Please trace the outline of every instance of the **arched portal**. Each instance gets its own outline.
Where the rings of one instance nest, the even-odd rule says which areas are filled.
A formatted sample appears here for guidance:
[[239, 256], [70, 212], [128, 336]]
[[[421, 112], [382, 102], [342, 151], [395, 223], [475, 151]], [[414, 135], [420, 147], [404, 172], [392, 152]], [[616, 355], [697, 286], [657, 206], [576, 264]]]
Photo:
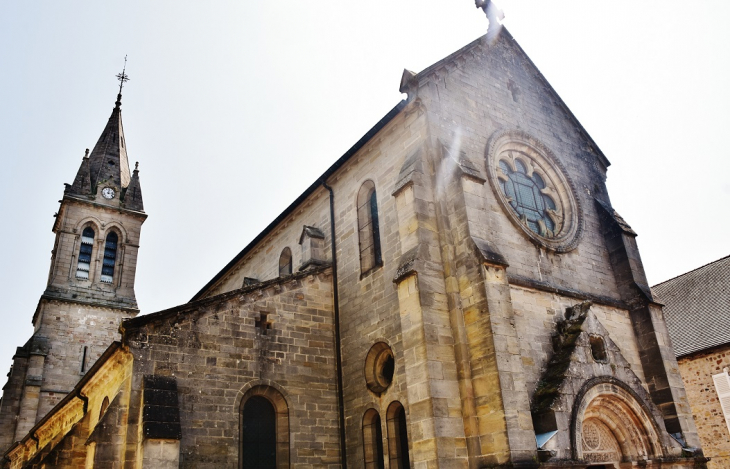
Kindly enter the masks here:
[[289, 468], [289, 425], [288, 406], [284, 397], [279, 391], [272, 387], [263, 385], [257, 385], [248, 390], [241, 400], [240, 407], [240, 436], [239, 469], [284, 469]]
[[663, 455], [662, 445], [656, 423], [647, 409], [627, 386], [612, 382], [601, 382], [590, 387], [585, 391], [575, 412], [574, 419], [573, 449], [575, 458], [591, 463], [611, 465], [626, 461], [636, 461], [642, 459], [654, 459]]

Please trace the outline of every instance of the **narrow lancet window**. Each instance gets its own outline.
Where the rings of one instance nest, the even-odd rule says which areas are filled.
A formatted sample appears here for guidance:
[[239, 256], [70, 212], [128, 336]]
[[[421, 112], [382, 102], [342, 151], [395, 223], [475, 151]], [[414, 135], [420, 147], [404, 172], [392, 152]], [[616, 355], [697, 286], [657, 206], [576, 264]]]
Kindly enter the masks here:
[[282, 277], [287, 276], [292, 274], [292, 254], [290, 248], [286, 247], [282, 252], [280, 256], [279, 263], [279, 276]]
[[364, 455], [365, 469], [384, 469], [384, 460], [383, 441], [380, 416], [375, 409], [369, 409], [365, 414], [363, 420], [363, 435]]
[[118, 238], [117, 233], [112, 232], [107, 235], [102, 268], [101, 281], [105, 283], [113, 283], [114, 271], [116, 261]]
[[410, 460], [408, 442], [408, 436], [405, 411], [403, 405], [396, 401], [389, 406], [387, 423], [390, 469], [406, 469], [410, 468]]
[[80, 368], [81, 373], [87, 372], [86, 371], [87, 356], [88, 350], [88, 346], [84, 346], [82, 351], [81, 366], [81, 370]]
[[87, 227], [83, 230], [82, 234], [78, 259], [77, 270], [76, 277], [80, 279], [89, 279], [89, 274], [91, 262], [93, 247], [95, 233], [91, 227]]
[[375, 187], [373, 181], [367, 181], [361, 186], [357, 200], [357, 208], [359, 239], [359, 243], [361, 266], [361, 273], [365, 273], [377, 266], [382, 265], [382, 258], [380, 242], [379, 224], [377, 204], [377, 199]]

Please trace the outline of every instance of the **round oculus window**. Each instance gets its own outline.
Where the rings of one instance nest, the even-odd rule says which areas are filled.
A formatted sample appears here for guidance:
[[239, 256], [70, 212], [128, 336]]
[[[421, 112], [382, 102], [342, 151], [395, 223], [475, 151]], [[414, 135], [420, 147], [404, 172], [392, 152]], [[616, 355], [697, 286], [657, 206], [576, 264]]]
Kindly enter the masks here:
[[513, 223], [531, 239], [540, 246], [559, 252], [566, 252], [575, 248], [578, 242], [582, 229], [581, 213], [572, 185], [558, 161], [546, 147], [530, 136], [522, 132], [501, 132], [491, 139], [488, 150], [487, 165], [490, 181], [500, 203]]
[[395, 359], [391, 349], [385, 342], [378, 342], [371, 347], [366, 357], [365, 364], [365, 378], [367, 387], [372, 391], [379, 394], [383, 392], [389, 387], [393, 380], [395, 369]]

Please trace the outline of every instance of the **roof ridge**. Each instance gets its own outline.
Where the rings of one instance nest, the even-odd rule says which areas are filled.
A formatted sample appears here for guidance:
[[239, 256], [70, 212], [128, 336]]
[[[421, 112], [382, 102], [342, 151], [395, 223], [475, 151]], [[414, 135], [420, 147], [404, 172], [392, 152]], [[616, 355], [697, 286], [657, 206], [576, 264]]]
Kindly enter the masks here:
[[698, 267], [676, 276], [654, 285], [650, 288], [654, 288], [689, 274], [719, 262], [726, 259], [730, 258], [730, 255], [728, 255], [710, 262]]
[[610, 162], [593, 138], [588, 132], [567, 104], [544, 75], [539, 68], [510, 32], [505, 25], [501, 25], [498, 32], [492, 40], [494, 42], [487, 43], [489, 33], [484, 34], [473, 41], [417, 73], [415, 79], [420, 80], [426, 77], [440, 68], [444, 67], [446, 63], [451, 62], [473, 50], [481, 46], [487, 48], [501, 40], [506, 41], [511, 45], [515, 47], [521, 56], [534, 71], [537, 79], [545, 86], [547, 90], [555, 98], [557, 106], [565, 113], [566, 117], [576, 125], [579, 135], [584, 138], [595, 156], [604, 167], [610, 166]]

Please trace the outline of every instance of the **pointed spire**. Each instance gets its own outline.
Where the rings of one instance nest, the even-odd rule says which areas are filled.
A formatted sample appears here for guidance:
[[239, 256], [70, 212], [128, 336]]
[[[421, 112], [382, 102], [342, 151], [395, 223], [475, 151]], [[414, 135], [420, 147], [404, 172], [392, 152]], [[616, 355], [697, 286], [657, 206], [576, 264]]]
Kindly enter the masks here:
[[89, 161], [89, 149], [87, 148], [76, 176], [72, 185], [66, 185], [65, 193], [81, 195], [87, 195], [91, 194], [90, 172]]
[[129, 209], [137, 211], [144, 211], [143, 201], [139, 176], [138, 162], [136, 162], [129, 186], [125, 190], [123, 197], [124, 206]]
[[138, 175], [137, 165], [132, 176], [130, 172], [121, 115], [121, 102], [123, 85], [130, 79], [126, 74], [126, 56], [124, 70], [116, 76], [120, 83], [119, 93], [110, 117], [96, 144], [89, 155], [88, 148], [73, 184], [66, 186], [65, 194], [70, 194], [95, 197], [103, 187], [110, 187], [119, 197], [112, 196], [110, 199], [98, 198], [97, 201], [109, 205], [117, 205], [121, 202], [124, 206], [133, 210], [143, 211], [142, 193]]
[[90, 162], [90, 171], [92, 192], [96, 193], [98, 186], [102, 184], [108, 184], [116, 187], [119, 191], [124, 189], [130, 184], [130, 174], [121, 115], [121, 93], [124, 83], [130, 79], [126, 74], [126, 56], [124, 70], [116, 76], [120, 83], [120, 87], [115, 106], [105, 128], [93, 149], [89, 158]]

